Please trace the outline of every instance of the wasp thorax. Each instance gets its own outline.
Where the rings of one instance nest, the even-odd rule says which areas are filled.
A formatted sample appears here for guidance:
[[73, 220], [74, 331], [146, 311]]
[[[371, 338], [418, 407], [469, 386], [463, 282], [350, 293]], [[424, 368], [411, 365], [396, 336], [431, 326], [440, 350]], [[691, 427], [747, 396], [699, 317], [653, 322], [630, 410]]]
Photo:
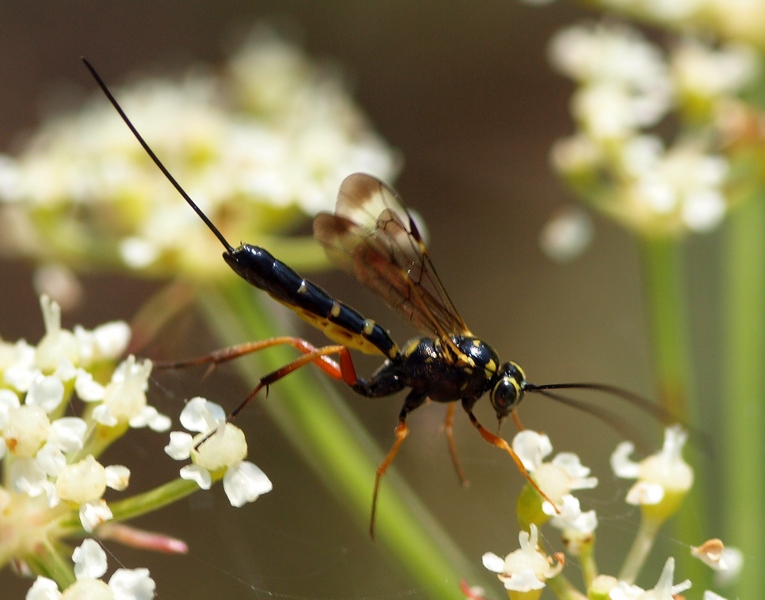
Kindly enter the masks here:
[[519, 404], [523, 397], [523, 389], [524, 375], [520, 368], [513, 363], [508, 362], [503, 364], [497, 375], [496, 383], [490, 393], [490, 401], [497, 415], [498, 419], [502, 420], [509, 415], [514, 408]]

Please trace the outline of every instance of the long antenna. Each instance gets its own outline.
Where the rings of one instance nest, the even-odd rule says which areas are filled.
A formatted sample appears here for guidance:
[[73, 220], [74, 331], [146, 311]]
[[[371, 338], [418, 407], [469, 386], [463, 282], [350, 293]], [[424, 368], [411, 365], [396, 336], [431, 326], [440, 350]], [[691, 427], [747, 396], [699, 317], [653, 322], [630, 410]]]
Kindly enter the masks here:
[[228, 253], [232, 253], [234, 249], [228, 242], [218, 229], [195, 203], [160, 160], [147, 143], [130, 120], [93, 66], [89, 62], [85, 57], [81, 57], [81, 59], [105, 95], [146, 152], [160, 170], [184, 199], [222, 243]]
[[626, 419], [613, 412], [603, 408], [580, 400], [542, 389], [536, 388], [532, 388], [526, 391], [537, 393], [565, 405], [576, 409], [591, 415], [605, 423], [626, 439], [635, 441], [642, 450], [647, 450], [649, 447], [644, 438]]
[[666, 424], [681, 421], [680, 419], [661, 406], [656, 404], [641, 396], [619, 387], [606, 384], [592, 383], [566, 383], [537, 385], [529, 383], [525, 383], [523, 390], [530, 392], [542, 392], [546, 390], [577, 389], [584, 389], [598, 391], [618, 397], [624, 400], [660, 421]]

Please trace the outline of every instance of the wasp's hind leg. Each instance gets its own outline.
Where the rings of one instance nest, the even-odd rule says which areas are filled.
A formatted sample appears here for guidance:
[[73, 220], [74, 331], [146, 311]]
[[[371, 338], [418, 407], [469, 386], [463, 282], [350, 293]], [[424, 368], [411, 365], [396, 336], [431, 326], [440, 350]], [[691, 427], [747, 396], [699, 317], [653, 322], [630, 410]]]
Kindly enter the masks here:
[[[156, 369], [175, 369], [206, 365], [210, 365], [210, 369], [214, 369], [218, 365], [269, 348], [281, 345], [291, 345], [305, 355], [315, 353], [319, 349], [303, 339], [290, 336], [281, 336], [253, 342], [248, 342], [217, 350], [206, 355], [182, 361], [166, 362], [161, 361], [153, 363]], [[346, 360], [338, 350], [340, 357], [340, 363], [336, 362], [323, 353], [313, 358], [313, 362], [323, 371], [332, 378], [345, 381], [350, 386], [355, 382], [355, 371], [349, 354]], [[349, 375], [351, 370], [354, 376]], [[350, 363], [349, 366], [343, 363]]]
[[[343, 345], [333, 345], [315, 348], [306, 342], [306, 347], [311, 347], [310, 351], [304, 348], [305, 354], [284, 366], [262, 377], [252, 391], [227, 415], [226, 422], [232, 422], [236, 417], [262, 389], [266, 388], [298, 369], [313, 362], [334, 378], [341, 379], [347, 384], [352, 387], [357, 385], [357, 379], [355, 370], [349, 350]], [[210, 432], [200, 441], [194, 447], [198, 448], [205, 442], [217, 431], [217, 429]], [[327, 357], [336, 353], [340, 359], [338, 364]], [[262, 342], [267, 344], [278, 338]]]
[[380, 482], [382, 477], [385, 473], [394, 459], [401, 445], [408, 434], [408, 427], [406, 423], [406, 417], [410, 412], [423, 404], [428, 396], [412, 390], [407, 397], [399, 415], [399, 422], [395, 429], [395, 435], [396, 439], [384, 459], [377, 468], [373, 494], [370, 522], [370, 536], [374, 539], [374, 531], [377, 502]]

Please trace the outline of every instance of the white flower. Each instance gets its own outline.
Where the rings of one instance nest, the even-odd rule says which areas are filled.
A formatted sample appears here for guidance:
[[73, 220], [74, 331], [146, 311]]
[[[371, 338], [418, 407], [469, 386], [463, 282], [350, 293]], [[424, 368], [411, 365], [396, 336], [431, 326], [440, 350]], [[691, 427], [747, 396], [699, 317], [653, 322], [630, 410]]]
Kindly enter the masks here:
[[33, 457], [46, 441], [51, 427], [49, 418], [42, 407], [34, 405], [32, 406], [22, 405], [9, 412], [3, 432], [5, 443], [10, 452], [16, 456], [28, 458]]
[[151, 578], [147, 569], [117, 569], [107, 584], [99, 579], [107, 572], [107, 562], [105, 552], [95, 540], [87, 539], [73, 552], [74, 571], [77, 581], [69, 586], [63, 592], [59, 592], [55, 582], [42, 576], [38, 577], [26, 596], [27, 600], [61, 600], [86, 598], [96, 600], [149, 600], [154, 598], [155, 584]]
[[54, 372], [59, 366], [61, 362], [65, 360], [73, 364], [78, 364], [80, 358], [79, 345], [73, 333], [61, 328], [61, 311], [59, 305], [44, 294], [39, 297], [44, 319], [46, 334], [38, 344], [35, 351], [35, 361], [38, 368], [46, 373]]
[[597, 517], [594, 510], [583, 512], [581, 510], [579, 500], [573, 496], [569, 494], [563, 496], [562, 501], [557, 507], [560, 512], [556, 512], [549, 503], [543, 504], [543, 511], [552, 517], [550, 523], [555, 527], [564, 531], [564, 538], [580, 543], [593, 533], [597, 527]]
[[672, 54], [672, 66], [674, 77], [681, 91], [698, 96], [712, 98], [736, 92], [751, 81], [757, 72], [758, 58], [753, 48], [742, 44], [728, 45], [718, 49], [713, 48], [694, 39], [684, 39]]
[[504, 559], [492, 553], [485, 553], [482, 558], [484, 566], [488, 569], [498, 574], [498, 578], [502, 581], [506, 589], [521, 592], [543, 589], [546, 580], [559, 574], [563, 567], [562, 559], [558, 556], [558, 563], [553, 566], [552, 559], [538, 549], [538, 531], [536, 525], [530, 524], [530, 532], [522, 531], [519, 534], [520, 549], [508, 554]]
[[584, 130], [596, 140], [627, 138], [636, 128], [655, 125], [669, 111], [672, 90], [667, 67], [659, 50], [647, 41], [635, 30], [622, 26], [595, 25], [591, 26], [579, 25], [562, 30], [554, 36], [550, 45], [550, 55], [553, 65], [582, 84], [572, 98], [572, 110]]
[[593, 224], [587, 212], [579, 206], [570, 207], [557, 211], [545, 224], [540, 234], [540, 246], [547, 256], [556, 261], [561, 262], [571, 261], [581, 255], [591, 242], [593, 235]]
[[679, 425], [666, 428], [664, 444], [662, 450], [638, 463], [631, 461], [628, 456], [634, 451], [634, 444], [625, 441], [619, 444], [611, 457], [611, 466], [617, 476], [639, 480], [627, 494], [627, 503], [648, 507], [652, 506], [656, 507], [651, 514], [664, 519], [674, 512], [693, 483], [693, 470], [682, 458], [681, 452], [688, 435]]
[[[203, 489], [209, 489], [213, 480], [213, 474], [225, 469], [223, 477], [224, 490], [232, 505], [240, 507], [272, 489], [272, 484], [266, 475], [254, 464], [243, 460], [247, 454], [247, 445], [242, 431], [230, 423], [226, 423], [226, 415], [221, 407], [200, 397], [196, 397], [189, 401], [182, 411], [180, 418], [181, 424], [189, 430], [200, 433], [195, 438], [185, 432], [170, 432], [170, 442], [165, 448], [165, 452], [174, 460], [185, 460], [192, 458], [193, 464], [184, 466], [180, 472], [182, 478], [194, 481]], [[195, 445], [204, 439], [206, 440], [196, 450]]]
[[620, 582], [609, 591], [609, 598], [612, 600], [674, 600], [674, 596], [690, 588], [692, 583], [688, 580], [675, 585], [672, 584], [674, 573], [674, 559], [670, 557], [666, 562], [661, 575], [655, 587], [651, 590], [645, 591], [637, 586]]
[[118, 359], [126, 349], [130, 340], [131, 334], [129, 325], [123, 321], [114, 321], [98, 326], [92, 331], [86, 329], [78, 325], [74, 327], [73, 332], [79, 343], [82, 364], [89, 365], [99, 361]]
[[[570, 453], [560, 453], [550, 462], [543, 462], [544, 458], [552, 453], [552, 445], [548, 436], [527, 429], [518, 433], [513, 440], [512, 447], [522, 462], [524, 466], [547, 496], [557, 504], [563, 502], [565, 496], [578, 489], [591, 489], [597, 485], [597, 478], [589, 477], [590, 469], [582, 465], [577, 455]], [[549, 507], [554, 513], [554, 507]]]
[[74, 385], [85, 401], [93, 402], [103, 400], [93, 411], [93, 418], [103, 425], [114, 426], [121, 422], [128, 422], [131, 427], [138, 428], [148, 426], [156, 431], [163, 431], [169, 428], [170, 423], [167, 417], [158, 413], [155, 408], [148, 405], [145, 393], [148, 387], [148, 380], [152, 367], [151, 361], [147, 359], [139, 362], [131, 355], [114, 370], [110, 383], [104, 387], [96, 382], [86, 373], [80, 372]]

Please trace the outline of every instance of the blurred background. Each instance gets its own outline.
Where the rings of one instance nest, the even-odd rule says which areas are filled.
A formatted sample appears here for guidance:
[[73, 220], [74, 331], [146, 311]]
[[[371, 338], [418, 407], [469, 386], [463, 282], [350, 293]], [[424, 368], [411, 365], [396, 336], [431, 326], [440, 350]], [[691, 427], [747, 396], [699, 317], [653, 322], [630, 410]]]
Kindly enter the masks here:
[[[563, 265], [550, 262], [539, 249], [539, 231], [555, 210], [576, 203], [547, 166], [551, 142], [571, 131], [567, 102], [572, 84], [549, 69], [545, 44], [556, 29], [588, 15], [566, 3], [536, 8], [512, 1], [460, 2], [353, 1], [311, 2], [260, 1], [215, 3], [195, 1], [101, 3], [101, 1], [0, 3], [0, 150], [10, 152], [48, 111], [65, 110], [59, 99], [90, 95], [96, 88], [78, 59], [85, 54], [113, 86], [141, 74], [172, 74], [195, 62], [219, 63], [251, 26], [266, 19], [288, 33], [314, 58], [339, 66], [377, 131], [403, 155], [403, 168], [395, 186], [407, 203], [422, 214], [430, 232], [429, 252], [452, 299], [475, 334], [488, 340], [503, 358], [519, 362], [533, 383], [593, 381], [615, 384], [654, 398], [637, 250], [632, 239], [612, 223], [595, 216], [595, 242], [578, 261]], [[183, 538], [190, 544], [189, 556], [161, 556], [110, 545], [110, 565], [149, 566], [161, 597], [188, 597], [391, 598], [421, 594], [319, 484], [255, 403], [237, 422], [248, 435], [251, 458], [271, 477], [276, 489], [249, 506], [233, 510], [219, 488], [142, 519], [136, 524]], [[466, 490], [458, 486], [441, 429], [445, 407], [430, 405], [410, 415], [411, 434], [394, 465], [477, 565], [483, 552], [506, 553], [518, 546], [513, 503], [524, 481], [507, 458], [483, 442], [458, 410], [455, 426], [457, 444], [472, 485]], [[621, 500], [630, 482], [615, 481], [606, 462], [620, 436], [593, 418], [532, 395], [520, 410], [525, 426], [549, 433], [556, 450], [576, 452], [601, 480], [600, 488], [582, 495], [584, 507], [599, 510], [601, 547], [611, 551], [598, 559], [603, 572], [617, 568], [634, 533], [638, 515]], [[64, 317], [65, 326], [93, 325], [113, 319], [129, 319], [160, 284], [111, 276], [84, 276], [85, 304]], [[4, 339], [38, 341], [43, 331], [29, 265], [4, 260], [0, 265], [0, 333]], [[248, 391], [230, 370], [223, 369], [206, 380], [191, 371], [163, 377], [151, 391], [150, 401], [166, 414], [177, 416], [183, 398], [201, 391], [230, 408]], [[415, 333], [376, 298], [342, 273], [314, 277], [340, 298], [389, 328], [401, 344]], [[715, 327], [705, 317], [713, 300], [707, 287], [714, 236], [693, 240], [696, 333], [703, 348], [714, 346]], [[370, 401], [348, 394], [349, 404], [384, 450], [389, 447], [403, 397]], [[159, 482], [172, 477], [177, 465], [157, 459], [165, 437], [144, 432], [116, 448], [111, 461], [133, 467], [152, 460]], [[211, 351], [214, 343], [190, 326], [167, 332], [184, 354]], [[630, 418], [653, 444], [661, 441], [659, 425], [610, 399], [605, 403]], [[3, 597], [22, 597], [29, 584], [6, 571], [0, 574]], [[485, 424], [494, 420], [486, 400], [476, 411]], [[358, 368], [365, 375], [377, 366], [377, 361], [361, 359]], [[136, 492], [152, 482], [133, 479]]]

